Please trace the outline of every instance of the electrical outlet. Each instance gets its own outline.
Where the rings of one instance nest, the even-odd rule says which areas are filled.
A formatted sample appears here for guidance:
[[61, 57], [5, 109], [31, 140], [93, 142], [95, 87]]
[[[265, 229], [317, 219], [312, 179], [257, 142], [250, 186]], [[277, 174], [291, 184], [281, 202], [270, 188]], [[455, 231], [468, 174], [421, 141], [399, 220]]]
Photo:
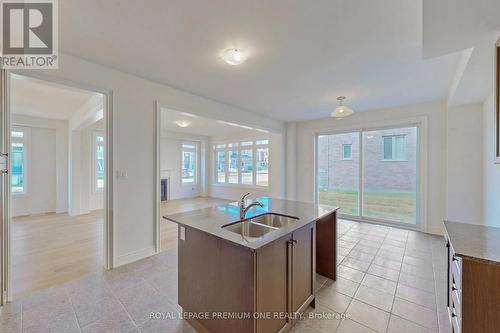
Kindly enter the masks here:
[[181, 240], [185, 240], [186, 238], [186, 231], [185, 227], [181, 226], [179, 228], [179, 239]]
[[125, 170], [117, 170], [116, 173], [116, 178], [122, 180], [128, 179], [128, 172]]

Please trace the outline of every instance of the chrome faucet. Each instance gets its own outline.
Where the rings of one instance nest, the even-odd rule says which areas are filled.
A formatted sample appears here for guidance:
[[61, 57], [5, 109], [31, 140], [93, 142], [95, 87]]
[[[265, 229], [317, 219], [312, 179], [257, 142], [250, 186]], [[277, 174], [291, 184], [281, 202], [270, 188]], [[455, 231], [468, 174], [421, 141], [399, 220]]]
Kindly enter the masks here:
[[244, 220], [246, 214], [249, 209], [255, 206], [264, 207], [264, 204], [261, 202], [256, 200], [247, 206], [245, 208], [245, 200], [248, 195], [250, 195], [250, 193], [247, 193], [241, 198], [239, 206], [240, 216], [240, 220]]

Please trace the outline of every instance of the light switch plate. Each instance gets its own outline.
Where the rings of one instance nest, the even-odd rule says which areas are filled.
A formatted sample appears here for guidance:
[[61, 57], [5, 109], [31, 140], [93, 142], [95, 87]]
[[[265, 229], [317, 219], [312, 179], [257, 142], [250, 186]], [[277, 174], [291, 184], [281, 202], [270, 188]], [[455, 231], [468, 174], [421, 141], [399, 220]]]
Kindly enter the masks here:
[[179, 228], [180, 232], [179, 230], [179, 239], [181, 240], [185, 240], [186, 238], [186, 231], [185, 227], [181, 226]]

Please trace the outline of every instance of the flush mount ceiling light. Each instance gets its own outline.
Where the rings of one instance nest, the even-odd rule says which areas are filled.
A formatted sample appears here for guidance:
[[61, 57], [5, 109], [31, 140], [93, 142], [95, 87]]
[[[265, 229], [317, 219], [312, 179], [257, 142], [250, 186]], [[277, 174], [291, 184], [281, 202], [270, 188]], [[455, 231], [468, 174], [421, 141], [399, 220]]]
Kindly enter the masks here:
[[245, 52], [240, 49], [234, 48], [230, 48], [232, 49], [227, 49], [223, 51], [222, 55], [222, 59], [227, 63], [231, 65], [239, 65], [246, 61], [248, 57], [248, 56]]
[[343, 118], [353, 114], [353, 110], [343, 104], [343, 101], [347, 98], [344, 96], [340, 96], [336, 99], [339, 101], [339, 104], [335, 110], [331, 113], [331, 117], [338, 118]]
[[175, 121], [175, 124], [180, 127], [184, 128], [189, 126], [191, 124], [187, 121], [179, 120], [181, 121]]

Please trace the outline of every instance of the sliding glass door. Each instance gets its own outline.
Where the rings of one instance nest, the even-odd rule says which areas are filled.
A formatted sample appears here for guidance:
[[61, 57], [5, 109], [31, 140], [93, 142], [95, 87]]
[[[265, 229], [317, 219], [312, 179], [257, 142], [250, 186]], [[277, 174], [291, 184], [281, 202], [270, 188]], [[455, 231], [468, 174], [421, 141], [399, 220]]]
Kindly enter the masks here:
[[418, 202], [417, 198], [418, 186], [418, 128], [414, 126], [409, 127], [374, 130], [368, 130], [336, 134], [319, 135], [317, 142], [317, 178], [318, 202], [322, 204], [329, 204], [341, 207], [340, 214], [367, 220], [414, 225], [417, 223]]
[[360, 209], [359, 190], [360, 181], [359, 177], [360, 155], [360, 140], [358, 132], [330, 135], [322, 135], [318, 137], [317, 179], [318, 183], [318, 198], [320, 203], [333, 204], [342, 208], [342, 214], [354, 216], [359, 216]]

